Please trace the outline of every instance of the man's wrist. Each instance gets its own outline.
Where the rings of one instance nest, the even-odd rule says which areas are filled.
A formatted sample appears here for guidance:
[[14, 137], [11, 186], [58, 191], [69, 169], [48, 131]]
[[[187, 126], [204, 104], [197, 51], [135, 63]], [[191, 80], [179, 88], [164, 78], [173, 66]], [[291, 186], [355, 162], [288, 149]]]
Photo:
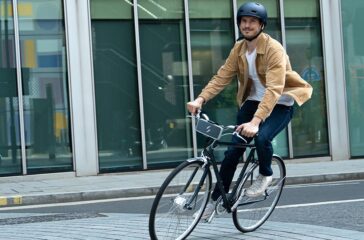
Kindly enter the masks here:
[[254, 116], [252, 120], [251, 119], [251, 123], [257, 126], [259, 126], [262, 120], [263, 119], [261, 119], [258, 117]]
[[195, 101], [199, 103], [201, 105], [203, 105], [205, 101], [204, 98], [200, 97], [196, 98]]

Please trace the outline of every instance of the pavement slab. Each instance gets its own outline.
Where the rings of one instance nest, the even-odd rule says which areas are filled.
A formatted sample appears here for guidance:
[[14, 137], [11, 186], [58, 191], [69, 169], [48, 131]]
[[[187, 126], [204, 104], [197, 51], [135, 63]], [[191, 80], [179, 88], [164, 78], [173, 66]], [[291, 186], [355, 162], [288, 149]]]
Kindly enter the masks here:
[[[40, 220], [39, 214], [35, 214], [35, 221], [31, 222], [19, 222], [15, 224], [4, 224], [4, 222], [0, 222], [0, 239], [32, 240], [37, 239], [66, 239], [70, 240], [117, 239], [128, 240], [149, 239], [148, 228], [148, 215], [144, 214], [129, 214], [107, 213], [100, 213], [100, 216], [81, 216], [76, 217], [73, 213], [68, 218], [60, 219], [58, 214], [44, 214], [47, 220], [36, 221], [36, 219]], [[280, 240], [360, 240], [364, 239], [364, 232], [303, 224], [268, 221], [261, 227], [254, 232], [246, 233], [242, 233], [237, 230], [233, 224], [232, 219], [228, 217], [220, 217], [214, 219], [211, 224], [201, 222], [187, 239], [195, 240], [202, 239], [242, 239], [246, 240], [250, 239], [261, 240], [259, 239]], [[2, 220], [15, 216], [7, 214], [4, 215], [0, 214]], [[27, 218], [31, 217], [30, 213], [25, 215]], [[52, 215], [56, 216], [52, 220]], [[23, 214], [17, 214], [18, 217]]]

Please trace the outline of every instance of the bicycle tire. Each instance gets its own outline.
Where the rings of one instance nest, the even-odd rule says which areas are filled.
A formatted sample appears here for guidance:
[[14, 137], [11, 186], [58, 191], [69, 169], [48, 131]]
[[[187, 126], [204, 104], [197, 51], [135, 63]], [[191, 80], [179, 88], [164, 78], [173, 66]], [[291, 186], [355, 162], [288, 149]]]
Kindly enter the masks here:
[[[212, 182], [211, 173], [209, 168], [205, 166], [203, 160], [192, 159], [182, 163], [171, 172], [160, 188], [154, 200], [149, 217], [149, 232], [151, 239], [184, 239], [191, 233], [198, 223], [210, 197], [211, 187]], [[198, 194], [193, 197], [198, 185], [202, 185]], [[186, 189], [186, 186], [189, 181], [191, 176], [195, 176]], [[187, 209], [186, 204], [192, 198], [193, 200]], [[197, 216], [193, 216], [196, 212]], [[192, 174], [196, 171], [194, 175]]]
[[[234, 224], [237, 229], [242, 232], [250, 232], [254, 231], [258, 228], [267, 220], [274, 210], [278, 202], [282, 192], [285, 182], [286, 173], [286, 169], [283, 160], [279, 156], [275, 155], [272, 158], [273, 180], [271, 185], [268, 188], [265, 195], [254, 198], [250, 198], [244, 195], [240, 201], [238, 207], [234, 210], [232, 215]], [[243, 186], [242, 184], [243, 191], [251, 185], [252, 181], [259, 173], [259, 168], [257, 164], [251, 171], [246, 174], [247, 177], [243, 179]]]

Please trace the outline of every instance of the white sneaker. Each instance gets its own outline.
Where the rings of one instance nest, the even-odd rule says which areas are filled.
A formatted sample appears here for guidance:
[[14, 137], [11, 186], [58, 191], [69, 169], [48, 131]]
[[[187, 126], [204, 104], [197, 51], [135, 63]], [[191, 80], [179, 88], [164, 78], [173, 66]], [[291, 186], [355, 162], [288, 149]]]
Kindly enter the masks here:
[[272, 181], [272, 176], [264, 176], [260, 174], [259, 175], [250, 187], [245, 191], [245, 195], [249, 197], [256, 197], [264, 194], [265, 191], [271, 183]]
[[[205, 221], [209, 220], [210, 216], [211, 216], [215, 209], [215, 204], [217, 203], [213, 202], [209, 202], [206, 206], [206, 207], [202, 215], [200, 220], [204, 220]], [[193, 216], [195, 218], [199, 215], [200, 211], [198, 211], [194, 213]]]

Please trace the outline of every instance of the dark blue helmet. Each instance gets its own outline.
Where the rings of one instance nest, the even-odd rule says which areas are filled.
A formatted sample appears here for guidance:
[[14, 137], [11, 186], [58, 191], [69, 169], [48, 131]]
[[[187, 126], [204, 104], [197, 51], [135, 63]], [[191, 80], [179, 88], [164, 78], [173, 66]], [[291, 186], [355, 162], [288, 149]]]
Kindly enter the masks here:
[[250, 16], [258, 18], [262, 22], [265, 27], [267, 23], [267, 18], [268, 18], [266, 9], [265, 8], [262, 4], [254, 2], [248, 2], [242, 5], [241, 5], [237, 12], [237, 22], [238, 26], [239, 26], [241, 18], [244, 16]]

